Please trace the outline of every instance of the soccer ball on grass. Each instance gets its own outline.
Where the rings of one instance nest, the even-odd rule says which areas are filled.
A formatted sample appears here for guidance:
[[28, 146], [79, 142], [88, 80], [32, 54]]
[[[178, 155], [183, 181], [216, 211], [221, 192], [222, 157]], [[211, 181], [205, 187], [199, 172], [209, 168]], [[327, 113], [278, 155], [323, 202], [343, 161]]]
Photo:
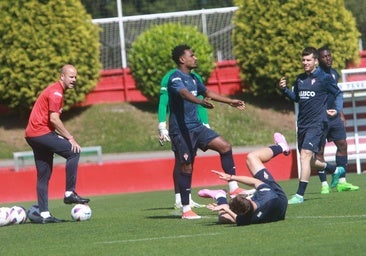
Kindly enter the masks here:
[[71, 212], [71, 216], [73, 220], [78, 221], [84, 221], [90, 219], [92, 214], [91, 208], [87, 205], [85, 204], [77, 204], [72, 208]]
[[9, 224], [10, 222], [10, 208], [8, 207], [1, 207], [0, 210], [0, 226], [4, 226]]
[[28, 209], [27, 214], [28, 217], [31, 222], [36, 222], [41, 218], [39, 210], [39, 206], [37, 205], [33, 205]]
[[22, 224], [26, 222], [27, 218], [27, 214], [25, 208], [24, 208], [20, 206], [12, 206], [10, 210], [10, 217], [9, 215], [10, 220], [10, 224]]

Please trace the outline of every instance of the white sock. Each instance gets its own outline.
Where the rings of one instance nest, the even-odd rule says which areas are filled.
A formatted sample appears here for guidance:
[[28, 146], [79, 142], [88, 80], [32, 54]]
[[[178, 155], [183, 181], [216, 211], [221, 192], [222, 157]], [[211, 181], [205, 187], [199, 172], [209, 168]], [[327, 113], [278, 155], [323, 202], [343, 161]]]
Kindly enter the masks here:
[[186, 212], [191, 211], [191, 209], [190, 205], [184, 205], [182, 210], [184, 211], [182, 212]]
[[339, 177], [339, 183], [346, 183], [346, 178], [345, 177], [341, 177], [340, 179]]
[[284, 152], [286, 148], [284, 143], [280, 143], [277, 145], [281, 146], [281, 147], [283, 151]]
[[226, 193], [220, 192], [219, 192], [215, 195], [215, 199], [217, 199], [221, 197], [225, 197], [226, 199]]
[[65, 193], [65, 197], [69, 197], [73, 192], [74, 191], [66, 191]]
[[181, 198], [180, 193], [176, 193], [175, 196], [175, 203], [180, 203], [181, 202]]
[[233, 192], [234, 191], [239, 187], [237, 181], [229, 181], [228, 183], [230, 192]]
[[40, 215], [42, 218], [47, 218], [51, 216], [49, 211], [43, 211], [45, 212], [41, 212]]
[[324, 181], [320, 184], [323, 186], [329, 187], [327, 186], [329, 186], [327, 182], [328, 181]]

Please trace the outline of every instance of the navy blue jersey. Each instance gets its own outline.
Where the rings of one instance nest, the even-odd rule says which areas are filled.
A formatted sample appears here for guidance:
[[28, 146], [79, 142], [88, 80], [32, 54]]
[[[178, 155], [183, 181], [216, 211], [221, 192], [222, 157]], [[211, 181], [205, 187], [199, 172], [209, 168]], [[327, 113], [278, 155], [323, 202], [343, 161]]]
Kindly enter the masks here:
[[[338, 114], [343, 111], [343, 94], [341, 91], [341, 93], [337, 98], [333, 95], [328, 95], [327, 102], [327, 109], [336, 109], [337, 111], [338, 112], [336, 117], [340, 115]], [[339, 77], [339, 76], [338, 72], [334, 69], [333, 68], [327, 69], [320, 67], [326, 73], [330, 74], [333, 79], [334, 79], [336, 83], [338, 83]]]
[[251, 214], [247, 215], [238, 215], [236, 219], [237, 225], [246, 225], [264, 223], [279, 221], [285, 219], [286, 212], [287, 208], [288, 200], [285, 193], [281, 187], [274, 179], [270, 172], [265, 168], [256, 173], [254, 177], [264, 182], [256, 188], [256, 191], [250, 199], [255, 202], [258, 208]]
[[169, 104], [170, 111], [169, 124], [169, 134], [176, 134], [190, 130], [202, 125], [202, 122], [198, 119], [197, 109], [198, 105], [182, 98], [179, 93], [179, 91], [185, 88], [194, 96], [203, 95], [207, 89], [204, 85], [195, 75], [191, 74], [186, 74], [178, 69], [170, 76], [168, 84]]
[[323, 122], [327, 122], [326, 106], [328, 94], [333, 95], [335, 99], [341, 92], [332, 76], [326, 73], [321, 69], [318, 66], [315, 71], [309, 74], [305, 73], [299, 75], [295, 81], [293, 91], [292, 91], [287, 88], [284, 91], [287, 97], [299, 103], [299, 111], [297, 121], [298, 128], [307, 128], [322, 125]]

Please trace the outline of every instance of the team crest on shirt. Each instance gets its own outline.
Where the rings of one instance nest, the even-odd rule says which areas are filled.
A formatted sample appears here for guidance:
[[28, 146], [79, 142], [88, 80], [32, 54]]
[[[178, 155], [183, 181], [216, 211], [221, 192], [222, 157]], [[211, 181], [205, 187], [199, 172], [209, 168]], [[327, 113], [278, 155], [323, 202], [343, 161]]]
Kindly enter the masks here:
[[54, 95], [61, 97], [62, 97], [62, 94], [61, 93], [56, 91], [55, 93], [54, 91]]
[[183, 157], [187, 162], [188, 159], [188, 155], [189, 154], [185, 153], [184, 152]]

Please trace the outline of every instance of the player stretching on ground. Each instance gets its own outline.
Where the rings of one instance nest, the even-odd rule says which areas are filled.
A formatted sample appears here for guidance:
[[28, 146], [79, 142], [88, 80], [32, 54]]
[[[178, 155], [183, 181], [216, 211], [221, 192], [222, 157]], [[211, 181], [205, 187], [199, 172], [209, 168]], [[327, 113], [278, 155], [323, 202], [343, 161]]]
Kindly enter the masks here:
[[215, 199], [217, 203], [206, 206], [211, 210], [218, 211], [219, 223], [224, 224], [235, 223], [240, 226], [245, 225], [272, 222], [284, 220], [288, 204], [286, 195], [280, 186], [274, 179], [269, 171], [263, 164], [269, 161], [273, 158], [282, 153], [288, 155], [289, 147], [283, 135], [279, 133], [275, 133], [274, 138], [276, 145], [271, 146], [253, 151], [247, 155], [246, 165], [254, 177], [231, 175], [223, 172], [211, 171], [217, 174], [219, 178], [228, 181], [236, 181], [257, 188], [252, 196], [248, 196], [241, 194], [231, 199], [229, 203], [227, 201], [226, 192], [223, 190], [215, 190], [203, 189], [198, 192], [199, 196], [209, 198]]

